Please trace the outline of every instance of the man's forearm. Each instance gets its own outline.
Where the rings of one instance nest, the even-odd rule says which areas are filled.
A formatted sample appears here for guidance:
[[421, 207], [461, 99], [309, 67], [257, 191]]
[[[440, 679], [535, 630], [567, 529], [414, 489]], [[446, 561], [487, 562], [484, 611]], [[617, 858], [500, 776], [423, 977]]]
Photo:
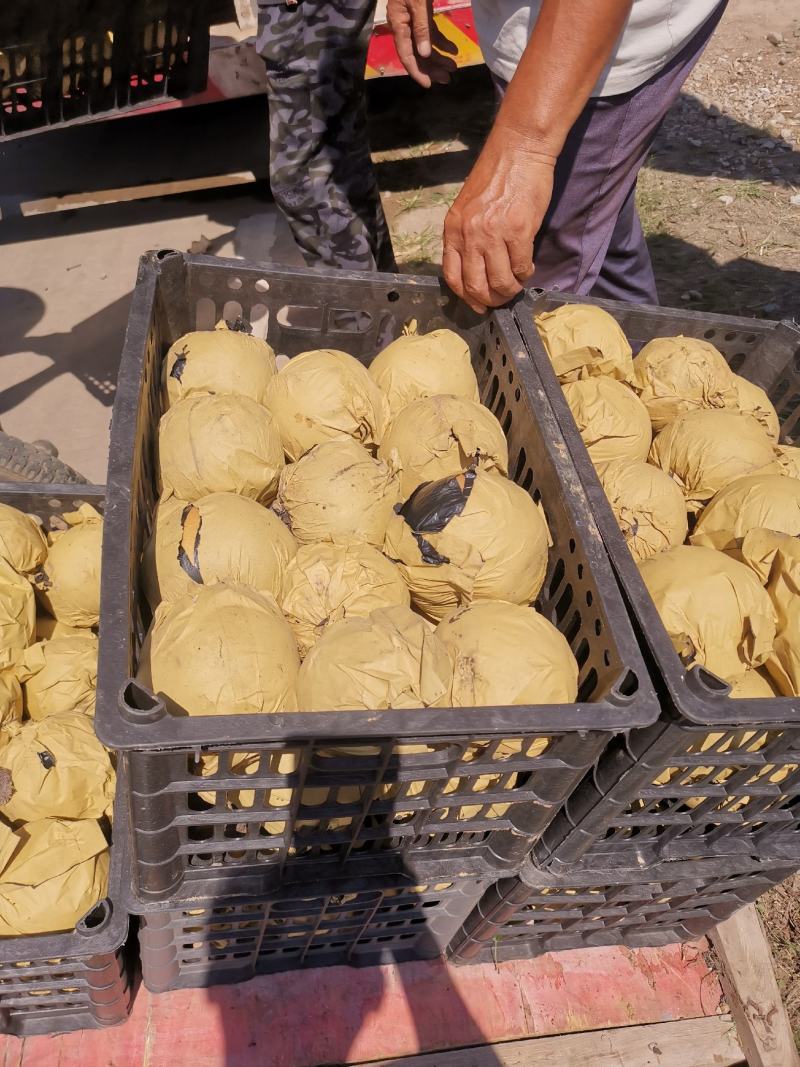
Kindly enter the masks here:
[[569, 130], [583, 109], [623, 29], [632, 5], [632, 0], [544, 0], [534, 30], [503, 100], [494, 125], [493, 134], [502, 136], [504, 130], [523, 136], [531, 151], [555, 157], [560, 153]]

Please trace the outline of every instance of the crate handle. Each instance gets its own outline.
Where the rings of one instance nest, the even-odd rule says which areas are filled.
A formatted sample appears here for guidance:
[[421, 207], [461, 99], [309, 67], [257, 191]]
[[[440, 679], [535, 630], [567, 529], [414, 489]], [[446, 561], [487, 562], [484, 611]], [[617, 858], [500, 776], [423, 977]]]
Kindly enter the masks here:
[[730, 694], [731, 686], [725, 681], [702, 665], [695, 665], [686, 672], [685, 679], [687, 687], [696, 695], [702, 698], [708, 698], [717, 699], [726, 697]]
[[112, 917], [112, 905], [110, 900], [106, 898], [95, 905], [78, 921], [75, 928], [77, 933], [86, 937], [94, 937], [108, 926]]
[[127, 721], [136, 725], [151, 724], [164, 718], [167, 714], [167, 709], [163, 701], [140, 684], [134, 679], [130, 678], [125, 682], [120, 691], [119, 707], [122, 717]]

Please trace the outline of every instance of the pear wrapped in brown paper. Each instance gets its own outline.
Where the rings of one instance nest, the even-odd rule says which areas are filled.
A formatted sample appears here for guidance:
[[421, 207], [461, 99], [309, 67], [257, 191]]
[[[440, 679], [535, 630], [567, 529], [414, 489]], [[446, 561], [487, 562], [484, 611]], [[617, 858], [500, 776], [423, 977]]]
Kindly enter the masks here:
[[23, 714], [23, 697], [22, 690], [15, 668], [9, 667], [3, 668], [0, 664], [0, 730], [12, 724], [21, 722]]
[[688, 337], [678, 336], [653, 339], [644, 346], [634, 360], [635, 386], [649, 414], [654, 431], [658, 432], [682, 413], [709, 409], [737, 408], [738, 396], [733, 376], [722, 354], [709, 341]]
[[740, 413], [749, 415], [758, 421], [773, 442], [778, 443], [780, 431], [780, 422], [776, 411], [765, 390], [740, 375], [732, 374], [732, 382], [736, 397], [732, 407]]
[[97, 626], [99, 622], [101, 561], [103, 530], [103, 518], [90, 504], [82, 504], [76, 512], [65, 513], [63, 517], [68, 526], [67, 530], [54, 532], [49, 535], [50, 545], [46, 563], [36, 574], [35, 583], [38, 597], [45, 611], [59, 621], [71, 626], [87, 628]]
[[223, 394], [243, 396], [261, 404], [265, 402], [268, 384], [277, 373], [275, 353], [268, 343], [251, 335], [248, 325], [240, 321], [228, 323], [223, 320], [212, 330], [191, 332], [182, 336], [170, 347], [163, 365], [163, 402], [165, 411], [173, 404], [187, 396], [198, 394]]
[[109, 850], [103, 831], [97, 822], [92, 820], [73, 821], [51, 818], [29, 823], [14, 834], [13, 850], [0, 846], [0, 937], [7, 937], [68, 931], [108, 894]]
[[778, 474], [759, 474], [735, 480], [720, 490], [702, 511], [690, 540], [693, 545], [700, 545], [726, 552], [738, 559], [742, 559], [741, 548], [745, 535], [755, 529], [765, 529], [795, 537], [800, 536], [800, 480], [785, 477]]
[[17, 573], [5, 560], [0, 560], [0, 667], [9, 665], [33, 641], [36, 624], [36, 606], [33, 588], [26, 577]]
[[427, 618], [436, 622], [457, 608], [479, 599], [501, 599], [524, 604], [534, 601], [543, 583], [548, 562], [549, 532], [542, 511], [525, 490], [495, 472], [470, 470], [456, 477], [421, 485], [388, 524], [384, 554], [397, 562], [409, 588], [413, 606]]
[[452, 395], [479, 402], [478, 381], [472, 366], [469, 347], [464, 339], [451, 330], [441, 329], [425, 334], [417, 334], [414, 329], [391, 343], [377, 355], [370, 365], [369, 374], [388, 399], [390, 419], [394, 419], [404, 407], [416, 400], [437, 395]]
[[50, 640], [56, 637], [62, 637], [79, 635], [87, 633], [86, 627], [77, 627], [59, 621], [48, 614], [40, 611], [36, 616], [35, 638], [36, 642]]
[[604, 375], [629, 384], [633, 384], [634, 372], [631, 347], [622, 329], [613, 317], [603, 309], [592, 305], [578, 304], [565, 304], [553, 310], [536, 315], [535, 320], [537, 330], [557, 376], [562, 384], [600, 375]]
[[628, 461], [644, 461], [653, 438], [648, 413], [635, 393], [623, 383], [607, 377], [594, 377], [564, 385], [564, 394], [593, 463], [598, 465], [624, 459]]
[[776, 455], [773, 444], [761, 425], [749, 416], [722, 410], [702, 410], [680, 415], [657, 435], [652, 444], [649, 461], [667, 471], [681, 488], [689, 511], [696, 512], [718, 492], [734, 480], [758, 473], [775, 473]]
[[772, 655], [766, 660], [766, 669], [781, 694], [785, 696], [800, 696], [800, 542], [797, 538], [765, 531], [755, 531], [744, 540], [743, 553], [748, 558], [760, 557], [761, 572], [770, 560], [766, 589], [777, 615], [777, 631]]
[[782, 474], [789, 477], [800, 479], [800, 447], [780, 444], [776, 446], [776, 458]]
[[296, 540], [302, 545], [321, 541], [339, 544], [358, 542], [382, 547], [388, 523], [399, 498], [399, 475], [385, 462], [373, 459], [364, 447], [353, 440], [345, 438], [316, 446], [295, 463], [287, 466], [281, 477], [276, 508], [285, 518]]
[[213, 493], [234, 492], [268, 505], [275, 497], [279, 477], [284, 465], [284, 456], [279, 434], [271, 415], [264, 407], [247, 397], [224, 395], [191, 395], [179, 401], [163, 416], [159, 425], [159, 455], [161, 483], [164, 495], [173, 495], [184, 501], [193, 502]]
[[85, 715], [72, 713], [48, 716], [44, 719], [5, 728], [0, 743], [0, 813], [11, 823], [28, 822], [43, 818], [98, 819], [111, 813], [115, 789], [115, 773], [106, 750], [95, 736], [92, 720]]
[[298, 549], [291, 533], [275, 514], [253, 500], [233, 493], [214, 493], [190, 504], [173, 497], [161, 500], [157, 506], [152, 532], [143, 554], [143, 569], [145, 589], [149, 603], [154, 608], [163, 600], [173, 600], [196, 591], [198, 587], [224, 581], [248, 585], [260, 592], [279, 596], [284, 571]]
[[755, 528], [748, 531], [742, 540], [740, 551], [741, 559], [757, 576], [762, 585], [766, 585], [769, 580], [771, 570], [777, 551], [783, 549], [785, 555], [790, 556], [795, 552], [798, 542], [795, 536], [773, 530], [761, 528]]
[[309, 652], [300, 669], [297, 685], [299, 711], [307, 712], [328, 711], [406, 709], [449, 705], [453, 674], [447, 650], [427, 623], [407, 607], [395, 606], [375, 610], [366, 618], [346, 618], [332, 624]]
[[487, 470], [495, 469], [505, 476], [508, 472], [508, 447], [502, 428], [493, 414], [485, 407], [470, 400], [452, 396], [434, 396], [415, 401], [404, 408], [391, 423], [377, 454], [401, 473], [401, 498], [406, 499], [421, 483], [455, 475], [472, 466]]
[[759, 667], [770, 655], [776, 631], [776, 617], [774, 609], [762, 586], [750, 568], [721, 552], [699, 546], [678, 546], [640, 563], [639, 570], [675, 649], [685, 666], [703, 665], [722, 679], [728, 680], [738, 677], [745, 669]]
[[161, 602], [141, 651], [137, 679], [164, 700], [167, 709], [174, 715], [214, 715], [288, 711], [296, 710], [295, 685], [299, 663], [296, 641], [274, 598], [242, 585], [221, 582], [171, 602]]
[[731, 684], [730, 699], [756, 699], [773, 698], [779, 694], [763, 667], [753, 670], [748, 670], [734, 679], [730, 679]]
[[647, 463], [619, 460], [602, 466], [598, 470], [599, 478], [624, 537], [632, 554], [637, 561], [650, 558], [667, 549], [683, 543], [687, 536], [688, 525], [685, 501], [681, 490], [667, 473]]
[[94, 715], [97, 673], [98, 639], [91, 631], [84, 631], [76, 636], [56, 637], [48, 641], [35, 643], [22, 653], [17, 668], [18, 679], [24, 684], [25, 708], [30, 719], [39, 720], [48, 716], [74, 712]]
[[339, 350], [323, 349], [300, 353], [288, 362], [270, 384], [265, 403], [275, 419], [287, 459], [295, 462], [315, 445], [345, 437], [349, 437], [373, 451], [381, 442], [389, 416], [388, 402], [363, 365], [353, 357]]
[[38, 523], [28, 515], [9, 505], [0, 502], [0, 560], [5, 560], [18, 574], [31, 575], [43, 565], [47, 556], [47, 541]]
[[410, 602], [409, 591], [397, 566], [372, 546], [360, 544], [336, 545], [323, 542], [301, 547], [284, 574], [281, 605], [296, 638], [302, 659], [330, 625], [345, 617], [365, 617], [378, 608], [399, 605], [408, 607]]

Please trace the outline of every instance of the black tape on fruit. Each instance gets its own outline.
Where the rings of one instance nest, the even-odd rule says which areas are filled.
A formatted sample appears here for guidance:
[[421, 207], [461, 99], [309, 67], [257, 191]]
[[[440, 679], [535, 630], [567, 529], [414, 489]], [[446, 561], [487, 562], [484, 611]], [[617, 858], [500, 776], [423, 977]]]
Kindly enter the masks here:
[[180, 381], [187, 361], [188, 349], [185, 345], [181, 351], [177, 353], [175, 361], [169, 375], [170, 377]]
[[178, 546], [177, 558], [180, 566], [195, 583], [204, 584], [199, 565], [199, 551], [202, 523], [202, 517], [198, 508], [192, 504], [188, 504], [184, 509], [181, 516], [181, 540]]
[[253, 329], [252, 324], [247, 320], [242, 317], [235, 318], [237, 319], [224, 320], [228, 330], [234, 332], [241, 332], [248, 335], [252, 335]]
[[434, 565], [442, 565], [451, 562], [448, 558], [438, 553], [422, 534], [442, 532], [451, 520], [462, 513], [471, 494], [476, 476], [476, 469], [472, 468], [459, 475], [424, 483], [416, 488], [409, 498], [397, 511], [411, 528], [419, 546], [424, 562]]

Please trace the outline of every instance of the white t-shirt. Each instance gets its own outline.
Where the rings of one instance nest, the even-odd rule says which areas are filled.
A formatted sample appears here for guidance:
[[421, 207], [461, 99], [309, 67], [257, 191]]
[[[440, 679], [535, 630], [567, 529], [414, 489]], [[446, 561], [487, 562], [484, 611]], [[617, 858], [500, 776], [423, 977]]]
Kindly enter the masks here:
[[[631, 12], [616, 47], [593, 92], [592, 96], [609, 96], [627, 92], [642, 84], [660, 70], [680, 51], [717, 7], [722, 0], [633, 0]], [[511, 79], [528, 42], [541, 7], [541, 0], [471, 0], [475, 24], [484, 57], [490, 69], [507, 82]]]

